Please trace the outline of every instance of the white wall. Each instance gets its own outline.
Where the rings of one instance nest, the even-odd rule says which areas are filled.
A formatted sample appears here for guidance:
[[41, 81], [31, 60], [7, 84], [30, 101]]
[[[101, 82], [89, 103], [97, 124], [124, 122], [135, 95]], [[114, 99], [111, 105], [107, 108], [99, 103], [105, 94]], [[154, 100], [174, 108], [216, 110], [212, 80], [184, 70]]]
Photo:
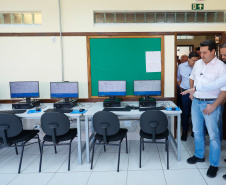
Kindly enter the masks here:
[[[191, 10], [191, 3], [198, 3], [193, 0], [182, 1], [176, 0], [167, 1], [143, 0], [138, 1], [134, 0], [110, 0], [106, 1], [102, 0], [97, 0], [93, 1], [87, 0], [61, 0], [62, 20], [62, 32], [152, 32], [185, 31], [226, 31], [226, 24], [120, 24], [116, 25], [110, 24], [94, 25], [93, 20], [93, 11], [142, 11], [179, 10], [186, 11]], [[0, 37], [0, 99], [9, 99], [9, 81], [30, 80], [36, 80], [40, 81], [40, 88], [41, 98], [49, 98], [49, 81], [61, 81], [62, 77], [60, 41], [59, 36], [54, 43], [51, 37], [45, 37]], [[41, 0], [37, 1], [27, 0], [2, 0], [0, 3], [0, 12], [7, 12], [16, 11], [20, 12], [27, 11], [41, 11], [42, 15], [42, 25], [0, 25], [0, 33], [19, 33], [56, 32], [60, 32], [59, 17], [58, 0]], [[64, 80], [79, 81], [79, 93], [80, 98], [88, 98], [87, 58], [86, 36], [72, 37], [63, 36], [63, 42]], [[174, 36], [165, 36], [165, 97], [174, 97]], [[225, 10], [226, 0], [216, 0], [214, 1], [204, 1], [205, 6], [204, 10]]]
[[49, 98], [50, 93], [49, 88], [49, 81], [61, 81], [61, 64], [60, 55], [59, 38], [56, 38], [56, 42], [52, 42], [51, 37], [0, 37], [0, 52], [1, 50], [0, 59], [1, 64], [0, 71], [0, 99], [10, 99], [9, 88], [9, 81], [40, 81], [40, 94], [41, 98]]

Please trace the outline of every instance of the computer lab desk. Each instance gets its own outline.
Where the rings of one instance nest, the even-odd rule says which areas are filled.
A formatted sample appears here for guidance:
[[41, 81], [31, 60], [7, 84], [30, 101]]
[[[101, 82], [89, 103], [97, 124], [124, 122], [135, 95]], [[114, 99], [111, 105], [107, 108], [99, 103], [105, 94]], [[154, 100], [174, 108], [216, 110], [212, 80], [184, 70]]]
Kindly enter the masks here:
[[[77, 122], [77, 132], [78, 150], [78, 164], [82, 165], [82, 153], [85, 149], [85, 145], [82, 146], [81, 135], [81, 118], [83, 114], [81, 113], [75, 114], [65, 113], [66, 116], [71, 120], [76, 120]], [[41, 117], [44, 113], [44, 111], [48, 109], [53, 108], [53, 103], [42, 103], [41, 106], [41, 112], [39, 113], [33, 113], [27, 114], [28, 110], [25, 113], [21, 114], [15, 114], [22, 119], [41, 119]], [[72, 109], [76, 110], [80, 108], [82, 108], [88, 110], [95, 104], [93, 103], [82, 103], [82, 102], [78, 104], [79, 105], [72, 108]], [[12, 110], [12, 104], [1, 104], [0, 109], [0, 111], [8, 110]], [[34, 107], [33, 109], [35, 109]]]
[[[172, 111], [160, 110], [165, 113], [168, 119], [168, 123], [169, 125], [168, 127], [170, 132], [169, 137], [169, 139], [172, 143], [174, 149], [177, 155], [177, 160], [181, 162], [181, 138], [180, 140], [181, 134], [181, 115], [182, 111], [181, 110], [177, 111]], [[96, 102], [86, 113], [82, 114], [85, 116], [85, 121], [86, 141], [86, 153], [87, 163], [91, 162], [90, 161], [90, 149], [92, 146], [93, 142], [94, 132], [93, 131], [90, 137], [89, 134], [89, 121], [90, 119], [92, 124], [92, 120], [93, 116], [96, 112], [104, 110], [103, 109], [103, 102]], [[118, 111], [112, 112], [117, 115], [119, 119], [135, 120], [139, 120], [141, 115], [143, 111], [136, 110], [133, 110], [129, 111]], [[172, 134], [171, 127], [171, 117], [177, 117], [177, 136], [176, 141], [174, 138]], [[176, 107], [176, 105], [171, 101], [157, 101], [157, 107], [165, 105], [169, 107]], [[131, 102], [127, 101], [129, 102], [122, 102], [122, 105], [126, 105], [139, 107], [138, 106], [139, 102]]]

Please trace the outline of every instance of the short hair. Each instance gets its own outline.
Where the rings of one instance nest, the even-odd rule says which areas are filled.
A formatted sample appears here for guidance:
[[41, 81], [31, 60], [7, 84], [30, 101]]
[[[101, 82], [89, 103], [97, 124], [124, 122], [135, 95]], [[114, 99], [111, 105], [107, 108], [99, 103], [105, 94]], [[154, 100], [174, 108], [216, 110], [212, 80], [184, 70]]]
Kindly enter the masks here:
[[208, 50], [211, 51], [214, 49], [216, 50], [216, 44], [214, 40], [206, 40], [202, 42], [201, 41], [200, 46], [203, 47], [208, 46]]
[[224, 44], [223, 42], [220, 46], [220, 48], [226, 48], [226, 41]]
[[189, 59], [191, 59], [193, 57], [198, 57], [199, 59], [200, 56], [197, 52], [193, 51], [189, 53]]
[[182, 57], [185, 57], [183, 56], [188, 57], [186, 54], [182, 54], [184, 55], [181, 55], [180, 59], [182, 59]]
[[200, 51], [200, 47], [198, 47], [194, 50], [196, 51]]

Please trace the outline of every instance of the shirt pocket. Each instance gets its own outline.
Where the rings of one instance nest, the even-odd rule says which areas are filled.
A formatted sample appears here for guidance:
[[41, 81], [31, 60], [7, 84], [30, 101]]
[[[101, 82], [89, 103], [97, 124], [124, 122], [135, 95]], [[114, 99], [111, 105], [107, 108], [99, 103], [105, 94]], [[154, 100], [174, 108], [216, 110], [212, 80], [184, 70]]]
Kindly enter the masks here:
[[212, 74], [208, 74], [208, 73], [204, 75], [204, 80], [205, 78], [206, 83], [214, 81], [216, 79], [216, 75]]

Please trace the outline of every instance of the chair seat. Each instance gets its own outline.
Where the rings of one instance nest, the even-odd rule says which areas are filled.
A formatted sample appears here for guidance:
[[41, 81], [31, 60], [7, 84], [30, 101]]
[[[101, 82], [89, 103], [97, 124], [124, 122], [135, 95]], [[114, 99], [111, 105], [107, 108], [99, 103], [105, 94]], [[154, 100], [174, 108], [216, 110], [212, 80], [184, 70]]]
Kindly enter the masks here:
[[[107, 140], [108, 142], [112, 141], [116, 141], [123, 140], [123, 139], [127, 133], [129, 131], [126, 129], [121, 128], [117, 134], [111, 136], [107, 136]], [[101, 141], [102, 143], [103, 139], [103, 136], [98, 134], [96, 134], [95, 137], [95, 139]]]
[[[20, 134], [14, 137], [8, 138], [8, 142], [9, 146], [11, 144], [13, 144], [29, 140], [36, 136], [39, 131], [40, 130], [23, 130]], [[0, 138], [0, 143], [3, 143], [3, 138]]]
[[[164, 139], [168, 138], [169, 133], [168, 128], [164, 133], [160, 134], [156, 134], [156, 139]], [[152, 139], [152, 134], [148, 134], [144, 132], [141, 130], [140, 131], [140, 135], [142, 138], [151, 139]]]
[[[75, 136], [76, 138], [77, 133], [77, 129], [75, 127], [74, 129], [70, 129], [66, 134], [60, 136], [56, 136], [57, 143], [62, 142], [60, 141], [65, 141], [73, 139]], [[49, 135], [45, 135], [43, 139], [45, 141], [50, 142], [54, 141], [52, 139], [52, 136]]]

